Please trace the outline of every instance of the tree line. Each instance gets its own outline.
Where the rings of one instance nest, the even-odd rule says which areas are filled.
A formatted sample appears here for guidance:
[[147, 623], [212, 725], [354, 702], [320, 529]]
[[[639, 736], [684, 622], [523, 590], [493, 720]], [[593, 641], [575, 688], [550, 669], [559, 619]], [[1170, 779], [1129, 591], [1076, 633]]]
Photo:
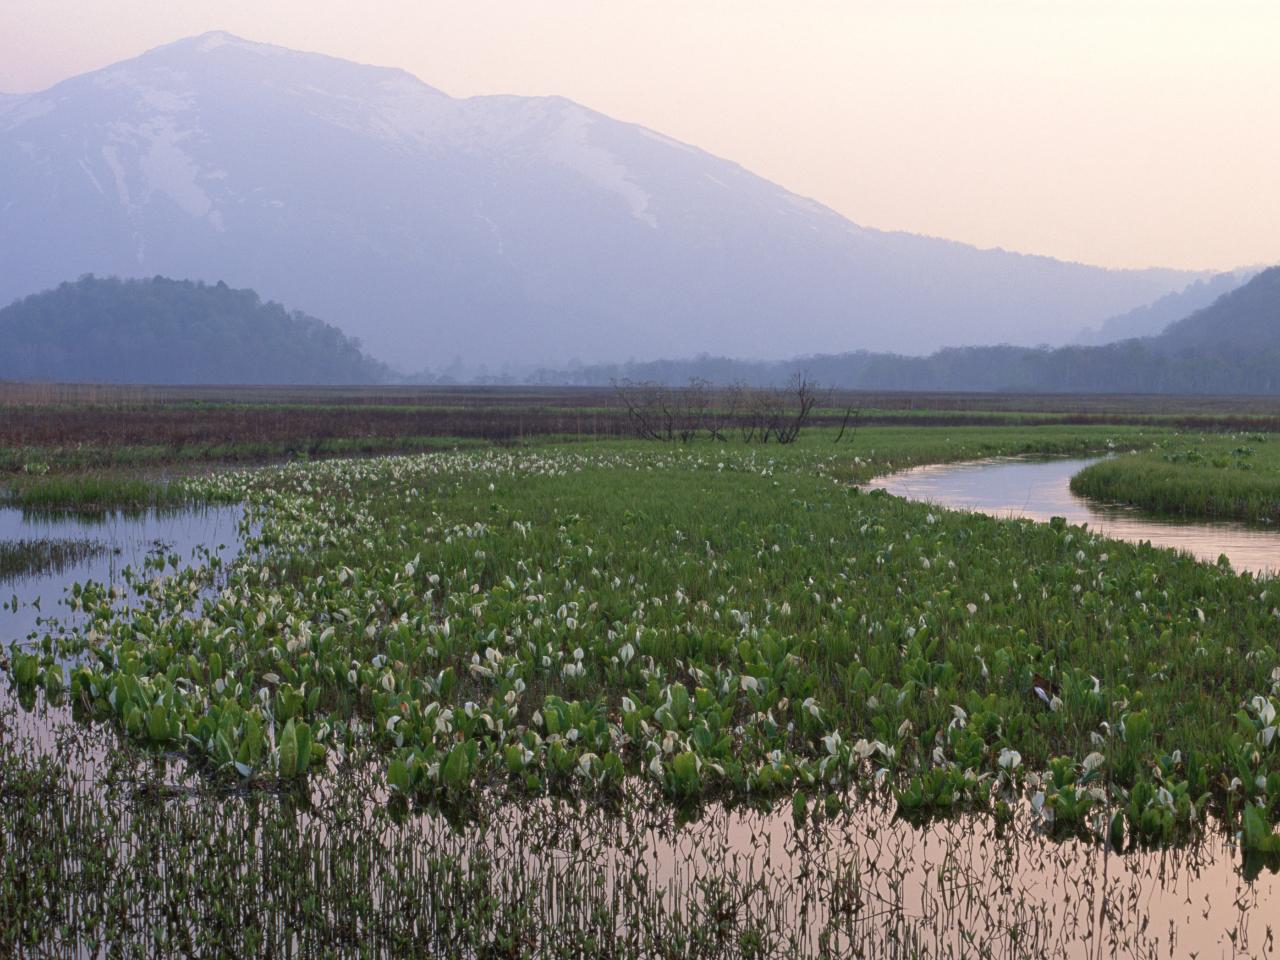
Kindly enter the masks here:
[[859, 352], [806, 356], [784, 361], [761, 361], [702, 355], [693, 358], [609, 364], [535, 372], [531, 382], [550, 385], [601, 386], [622, 380], [674, 385], [696, 380], [722, 384], [736, 383], [758, 388], [781, 387], [803, 370], [836, 389], [865, 390], [1196, 394], [1280, 394], [1280, 268], [1270, 268], [1155, 336], [1129, 339], [1099, 346], [1025, 347], [1006, 345], [954, 347], [923, 356]]

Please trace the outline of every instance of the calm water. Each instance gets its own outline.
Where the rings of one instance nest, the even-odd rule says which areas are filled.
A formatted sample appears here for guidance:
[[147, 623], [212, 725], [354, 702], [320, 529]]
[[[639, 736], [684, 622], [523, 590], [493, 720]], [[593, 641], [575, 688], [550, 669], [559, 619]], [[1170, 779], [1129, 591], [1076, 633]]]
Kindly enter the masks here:
[[1098, 458], [1043, 461], [997, 460], [925, 466], [878, 478], [865, 485], [869, 489], [882, 489], [892, 494], [953, 509], [971, 510], [999, 517], [1025, 517], [1046, 522], [1052, 516], [1065, 517], [1071, 524], [1084, 524], [1109, 537], [1182, 550], [1211, 563], [1225, 553], [1235, 570], [1275, 574], [1280, 572], [1280, 531], [1233, 523], [1185, 522], [1155, 518], [1126, 507], [1099, 504], [1074, 495], [1069, 488], [1070, 478]]
[[16, 595], [19, 609], [0, 610], [0, 646], [6, 646], [11, 640], [24, 638], [39, 628], [39, 621], [50, 616], [70, 621], [69, 610], [62, 601], [72, 583], [91, 581], [123, 587], [122, 571], [129, 566], [139, 570], [148, 556], [158, 552], [168, 556], [177, 555], [184, 564], [204, 561], [197, 553], [201, 546], [217, 554], [227, 564], [239, 549], [238, 525], [244, 510], [239, 506], [211, 506], [179, 511], [148, 511], [138, 516], [112, 513], [97, 517], [28, 515], [16, 508], [0, 508], [0, 542], [72, 539], [98, 541], [104, 548], [100, 553], [67, 567], [0, 582], [0, 597], [10, 604]]
[[[988, 818], [965, 815], [919, 827], [894, 818], [892, 802], [878, 796], [852, 800], [849, 812], [798, 831], [788, 805], [773, 815], [711, 806], [698, 821], [682, 825], [645, 803], [622, 815], [610, 807], [504, 797], [489, 815], [471, 823], [416, 809], [407, 818], [386, 816], [385, 792], [370, 784], [368, 808], [357, 818], [344, 808], [332, 819], [323, 783], [313, 779], [311, 799], [291, 809], [287, 792], [203, 793], [198, 777], [170, 759], [172, 782], [195, 787], [164, 802], [173, 805], [194, 804], [253, 848], [258, 818], [279, 816], [313, 836], [318, 850], [354, 829], [395, 855], [371, 862], [370, 885], [393, 899], [397, 875], [418, 857], [479, 866], [474, 875], [500, 914], [531, 913], [553, 931], [581, 923], [590, 896], [623, 934], [657, 908], [697, 926], [732, 902], [731, 913], [789, 944], [768, 956], [999, 958], [1006, 960], [1099, 958], [1274, 957], [1273, 933], [1280, 904], [1280, 877], [1266, 868], [1255, 876], [1242, 870], [1241, 852], [1230, 836], [1213, 829], [1193, 847], [1118, 853], [1099, 843], [1049, 839], [1024, 817], [997, 833]], [[0, 723], [0, 747], [61, 757], [66, 742], [57, 731], [75, 728], [69, 709], [40, 706]], [[71, 776], [102, 804], [106, 754], [91, 750], [76, 755]], [[119, 805], [120, 826], [156, 817], [157, 803]], [[136, 890], [154, 908], [162, 893], [148, 887]], [[0, 685], [0, 716], [14, 706]]]

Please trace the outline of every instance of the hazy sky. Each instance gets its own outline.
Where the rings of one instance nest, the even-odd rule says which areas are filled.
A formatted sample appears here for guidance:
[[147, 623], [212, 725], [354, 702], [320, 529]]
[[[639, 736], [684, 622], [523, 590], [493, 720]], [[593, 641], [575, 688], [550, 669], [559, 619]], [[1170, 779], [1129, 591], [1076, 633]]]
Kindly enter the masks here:
[[1, 0], [0, 91], [26, 93], [174, 39], [213, 29], [370, 63], [401, 66], [454, 96], [488, 93], [561, 94], [618, 118], [643, 124], [733, 160], [799, 193], [824, 201], [859, 223], [1114, 266], [1163, 265], [1209, 269], [1280, 260], [1280, 3], [1221, 0], [1128, 2], [955, 0], [933, 3], [812, 0], [287, 0]]

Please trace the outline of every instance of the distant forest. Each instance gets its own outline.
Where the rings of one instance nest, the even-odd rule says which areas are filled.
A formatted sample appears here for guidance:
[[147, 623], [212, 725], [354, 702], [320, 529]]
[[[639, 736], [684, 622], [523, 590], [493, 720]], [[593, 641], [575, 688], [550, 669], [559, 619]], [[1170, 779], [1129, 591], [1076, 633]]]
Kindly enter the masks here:
[[800, 373], [827, 387], [873, 390], [1235, 394], [1280, 394], [1280, 269], [1263, 270], [1246, 283], [1155, 335], [1103, 345], [1038, 348], [1002, 346], [950, 348], [922, 357], [863, 352], [807, 356], [785, 361], [751, 361], [712, 356], [538, 370], [522, 376], [398, 376], [336, 327], [273, 302], [265, 302], [252, 290], [159, 277], [133, 280], [87, 276], [0, 308], [0, 379], [183, 384], [371, 384], [404, 381], [606, 386], [620, 380], [682, 386], [695, 378], [717, 384], [782, 387]]
[[320, 384], [383, 383], [392, 378], [388, 367], [362, 353], [359, 343], [331, 325], [273, 302], [263, 302], [253, 290], [160, 277], [125, 280], [87, 276], [20, 300], [0, 310], [0, 379], [183, 384], [195, 383]]
[[1155, 336], [1130, 339], [1100, 346], [1070, 346], [1053, 349], [1004, 346], [950, 348], [922, 357], [862, 352], [802, 357], [786, 361], [751, 361], [709, 356], [537, 371], [531, 378], [533, 383], [590, 386], [628, 380], [678, 385], [696, 378], [722, 384], [741, 383], [752, 386], [783, 385], [800, 371], [826, 386], [850, 389], [969, 391], [1234, 394], [1280, 394], [1280, 268], [1271, 268]]

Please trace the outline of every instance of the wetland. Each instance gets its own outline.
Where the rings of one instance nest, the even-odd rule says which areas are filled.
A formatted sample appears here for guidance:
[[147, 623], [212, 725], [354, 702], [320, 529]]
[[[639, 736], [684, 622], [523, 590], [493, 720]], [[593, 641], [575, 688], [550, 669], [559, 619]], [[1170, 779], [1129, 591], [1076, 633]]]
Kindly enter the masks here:
[[[1042, 426], [864, 426], [846, 447], [825, 427], [790, 445], [561, 440], [199, 473], [172, 481], [197, 511], [90, 520], [6, 513], [6, 541], [99, 542], [106, 550], [5, 584], [26, 621], [7, 613], [0, 747], [5, 826], [0, 843], [0, 938], [14, 955], [561, 956], [1254, 956], [1269, 953], [1276, 905], [1280, 764], [1275, 712], [1280, 696], [1280, 595], [1270, 574], [1125, 539], [1054, 506], [1043, 521], [1011, 516], [989, 473], [971, 486], [1000, 500], [991, 516], [861, 488], [915, 465], [1034, 454], [1090, 458], [1171, 438], [1149, 427], [1049, 424]], [[935, 479], [980, 468], [954, 465], [905, 475]]]

